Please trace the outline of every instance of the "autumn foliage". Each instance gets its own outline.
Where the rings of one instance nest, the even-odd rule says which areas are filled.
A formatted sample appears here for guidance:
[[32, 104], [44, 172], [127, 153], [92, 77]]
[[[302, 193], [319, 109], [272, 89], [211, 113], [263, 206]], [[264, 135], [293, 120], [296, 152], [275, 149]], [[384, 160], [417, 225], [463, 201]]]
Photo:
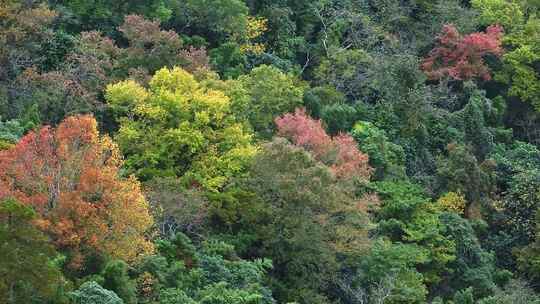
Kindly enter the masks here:
[[144, 70], [148, 74], [152, 74], [157, 70], [165, 66], [171, 67], [179, 65], [190, 72], [209, 69], [208, 57], [204, 48], [186, 47], [177, 33], [171, 30], [162, 30], [160, 26], [160, 22], [155, 20], [151, 21], [139, 15], [127, 15], [124, 19], [124, 22], [118, 29], [129, 42], [129, 46], [122, 50], [124, 58], [120, 60], [120, 65], [131, 70], [130, 73], [134, 73], [134, 66]]
[[423, 61], [422, 68], [430, 79], [435, 80], [448, 76], [457, 80], [465, 80], [478, 77], [484, 80], [490, 80], [491, 76], [490, 72], [484, 61], [483, 57], [489, 54], [499, 57], [504, 53], [501, 44], [503, 30], [501, 26], [493, 25], [487, 28], [485, 33], [477, 32], [462, 36], [453, 25], [445, 25], [441, 33], [438, 37], [437, 45]]
[[368, 180], [372, 172], [372, 168], [368, 164], [369, 159], [367, 154], [362, 153], [358, 148], [354, 139], [349, 134], [340, 134], [332, 138], [325, 131], [320, 120], [315, 120], [305, 113], [305, 109], [296, 109], [295, 114], [289, 113], [277, 118], [275, 122], [278, 128], [278, 134], [289, 139], [295, 144], [302, 147], [311, 152], [315, 158], [329, 165], [335, 175], [339, 178], [343, 178], [358, 177], [362, 179]]
[[139, 183], [133, 178], [123, 179], [119, 177], [119, 168], [122, 162], [116, 145], [107, 136], [99, 136], [95, 119], [89, 115], [68, 117], [56, 129], [44, 127], [23, 137], [12, 149], [0, 151], [0, 198], [13, 197], [30, 206], [40, 215], [36, 224], [51, 237], [57, 247], [72, 253], [71, 266], [76, 268], [82, 265], [85, 253], [96, 252], [132, 261], [140, 254], [151, 250], [152, 246], [143, 236], [145, 232], [152, 224], [152, 219], [149, 214], [147, 204], [141, 192]]

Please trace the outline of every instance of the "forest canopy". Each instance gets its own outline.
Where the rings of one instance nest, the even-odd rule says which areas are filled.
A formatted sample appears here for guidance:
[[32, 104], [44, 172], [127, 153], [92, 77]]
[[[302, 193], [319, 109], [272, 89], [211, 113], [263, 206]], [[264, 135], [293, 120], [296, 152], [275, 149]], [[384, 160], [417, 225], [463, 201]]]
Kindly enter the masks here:
[[0, 0], [0, 304], [435, 304], [540, 304], [540, 0], [154, 0], [92, 1], [72, 0]]

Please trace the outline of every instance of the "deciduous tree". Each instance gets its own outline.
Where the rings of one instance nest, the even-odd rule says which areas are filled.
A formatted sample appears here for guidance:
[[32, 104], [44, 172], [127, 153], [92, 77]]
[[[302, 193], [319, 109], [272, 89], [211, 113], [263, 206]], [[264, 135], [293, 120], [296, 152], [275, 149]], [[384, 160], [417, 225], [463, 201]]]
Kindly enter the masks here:
[[45, 59], [41, 50], [44, 44], [54, 36], [52, 29], [52, 23], [56, 17], [57, 13], [44, 4], [39, 4], [40, 1], [31, 1], [27, 2], [13, 1], [3, 1], [0, 5], [0, 83], [13, 78], [29, 67], [43, 63]]
[[294, 114], [289, 113], [275, 119], [279, 135], [289, 139], [296, 145], [303, 147], [312, 153], [315, 158], [330, 166], [335, 175], [340, 178], [345, 178], [358, 177], [364, 180], [369, 180], [372, 170], [368, 163], [369, 161], [368, 155], [364, 154], [358, 149], [356, 141], [349, 135], [344, 134], [340, 134], [332, 138], [325, 131], [320, 120], [314, 120], [306, 114], [304, 109], [297, 109]]
[[44, 127], [23, 137], [13, 148], [0, 152], [0, 198], [13, 196], [34, 209], [39, 215], [37, 225], [51, 237], [57, 248], [68, 251], [71, 255], [71, 265], [76, 268], [83, 265], [85, 253], [96, 252], [133, 261], [140, 255], [151, 251], [152, 247], [145, 237], [145, 232], [153, 223], [138, 182], [132, 177], [125, 179], [120, 177], [121, 157], [115, 144], [106, 136], [99, 136], [95, 119], [90, 116], [75, 116], [65, 119], [56, 129]]
[[332, 174], [329, 168], [318, 161], [303, 148], [292, 145], [282, 138], [278, 138], [264, 146], [262, 151], [256, 156], [250, 169], [250, 178], [242, 182], [243, 189], [255, 193], [262, 202], [263, 214], [251, 226], [262, 245], [256, 252], [262, 256], [267, 256], [273, 260], [275, 269], [271, 272], [275, 280], [273, 286], [278, 299], [306, 303], [326, 303], [330, 293], [327, 288], [335, 282], [340, 264], [346, 258], [357, 259], [366, 251], [370, 244], [368, 236], [369, 221], [365, 212], [376, 201], [371, 197], [356, 197], [348, 186]]
[[221, 91], [206, 88], [190, 74], [181, 68], [168, 69], [164, 68], [157, 72], [150, 82], [150, 88], [146, 89], [134, 81], [125, 81], [109, 86], [107, 90], [107, 99], [120, 124], [120, 129], [116, 137], [120, 147], [126, 156], [126, 166], [128, 170], [146, 181], [157, 176], [171, 176], [182, 177], [190, 185], [199, 185], [208, 190], [219, 190], [231, 177], [242, 173], [247, 161], [257, 150], [252, 144], [252, 136], [236, 118], [231, 111], [230, 99]]
[[298, 79], [291, 74], [287, 74], [272, 66], [263, 65], [254, 69], [247, 75], [241, 76], [239, 80], [247, 91], [250, 98], [248, 113], [249, 120], [254, 130], [264, 137], [271, 137], [274, 130], [273, 120], [277, 116], [288, 112], [292, 112], [295, 108], [301, 106], [305, 85]]
[[448, 269], [448, 263], [455, 259], [455, 243], [445, 235], [446, 229], [440, 219], [441, 211], [437, 209], [436, 205], [425, 196], [422, 189], [416, 185], [406, 181], [399, 181], [395, 182], [383, 182], [377, 183], [376, 188], [381, 201], [380, 208], [375, 214], [378, 221], [378, 229], [381, 234], [388, 237], [392, 242], [407, 244], [426, 259], [419, 261], [417, 265], [423, 269], [422, 274], [424, 283], [431, 284], [439, 282], [444, 274]]
[[483, 57], [489, 54], [499, 57], [503, 54], [503, 50], [501, 46], [503, 30], [500, 26], [494, 25], [487, 28], [485, 33], [477, 32], [462, 36], [453, 25], [449, 24], [444, 26], [441, 33], [437, 38], [437, 45], [424, 60], [422, 64], [422, 68], [426, 73], [430, 79], [440, 79], [445, 77], [449, 77], [458, 80], [465, 80], [473, 78], [479, 78], [485, 80], [491, 80], [491, 75], [489, 69], [484, 61]]
[[118, 29], [127, 40], [129, 45], [123, 49], [122, 55], [119, 59], [118, 68], [125, 74], [134, 73], [134, 70], [141, 70], [149, 77], [158, 70], [164, 67], [168, 67], [181, 66], [190, 72], [194, 72], [200, 69], [207, 69], [209, 64], [205, 49], [197, 49], [193, 47], [187, 48], [178, 34], [172, 30], [162, 30], [159, 21], [151, 21], [139, 15], [129, 15], [124, 18], [124, 22]]

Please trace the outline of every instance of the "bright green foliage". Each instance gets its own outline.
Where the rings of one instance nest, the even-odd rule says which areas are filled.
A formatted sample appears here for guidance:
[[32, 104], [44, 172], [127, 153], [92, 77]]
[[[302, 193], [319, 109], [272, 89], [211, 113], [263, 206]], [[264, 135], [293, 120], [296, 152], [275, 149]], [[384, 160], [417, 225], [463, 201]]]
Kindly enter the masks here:
[[427, 292], [423, 275], [416, 270], [416, 266], [426, 263], [429, 259], [425, 252], [420, 248], [413, 244], [393, 243], [387, 240], [379, 240], [374, 245], [369, 255], [362, 260], [359, 279], [361, 284], [368, 286], [376, 285], [387, 280], [389, 284], [388, 303], [425, 303]]
[[404, 152], [402, 147], [391, 142], [386, 135], [385, 131], [368, 122], [359, 121], [355, 124], [351, 132], [351, 134], [359, 144], [360, 150], [363, 151], [369, 155], [369, 162], [372, 167], [376, 169], [374, 176], [378, 180], [398, 178], [401, 178], [405, 176]]
[[492, 23], [496, 23], [504, 25], [506, 32], [503, 42], [509, 51], [503, 57], [503, 64], [501, 72], [496, 75], [496, 79], [509, 85], [508, 94], [519, 98], [524, 101], [531, 103], [537, 111], [540, 111], [540, 76], [537, 68], [537, 64], [540, 59], [540, 20], [537, 15], [536, 8], [532, 2], [528, 7], [527, 1], [505, 0], [475, 0], [472, 5], [481, 11], [481, 21], [485, 24]]
[[521, 27], [519, 31], [512, 32], [506, 36], [504, 41], [512, 50], [503, 56], [504, 65], [503, 70], [497, 79], [509, 84], [509, 95], [519, 97], [521, 100], [529, 102], [540, 112], [540, 77], [535, 65], [540, 59], [540, 19], [531, 16], [528, 21]]
[[519, 1], [515, 0], [472, 0], [471, 2], [472, 6], [480, 12], [479, 20], [482, 25], [501, 24], [505, 29], [509, 30], [524, 23], [524, 14]]
[[179, 68], [159, 70], [151, 80], [149, 90], [133, 81], [124, 81], [108, 87], [106, 96], [110, 106], [118, 118], [120, 126], [116, 139], [126, 158], [126, 166], [129, 171], [135, 173], [144, 180], [159, 176], [182, 176], [189, 184], [198, 184], [208, 190], [216, 190], [223, 186], [232, 175], [241, 174], [246, 163], [257, 150], [251, 143], [251, 136], [235, 118], [230, 109], [230, 99], [220, 91], [207, 89], [197, 82], [192, 75]]
[[85, 283], [79, 287], [79, 289], [71, 293], [70, 294], [73, 303], [76, 304], [123, 304], [124, 302], [112, 291], [105, 289], [95, 282], [91, 281]]
[[193, 304], [197, 304], [197, 302], [192, 299], [188, 296], [181, 290], [171, 288], [169, 289], [165, 289], [160, 292], [159, 297], [159, 303], [162, 304], [174, 304], [178, 303]]
[[186, 295], [186, 293], [178, 289], [167, 289], [161, 292], [160, 297], [160, 304], [175, 304], [179, 303], [186, 304], [220, 304], [224, 303], [241, 304], [258, 304], [267, 303], [262, 295], [248, 291], [235, 289], [225, 282], [221, 282], [205, 287], [200, 293], [200, 300], [196, 301]]
[[21, 124], [22, 123], [18, 120], [14, 120], [2, 121], [0, 119], [0, 141], [3, 141], [11, 143], [15, 143], [24, 135], [25, 129]]
[[256, 132], [265, 137], [269, 137], [272, 133], [274, 129], [273, 122], [274, 118], [285, 113], [294, 111], [294, 109], [302, 105], [302, 99], [305, 87], [297, 78], [290, 74], [285, 74], [275, 67], [263, 65], [254, 69], [247, 75], [240, 77], [239, 80], [243, 85], [247, 91], [251, 99], [248, 109], [249, 121]]
[[5, 199], [0, 202], [0, 302], [9, 304], [22, 303], [28, 303], [41, 300], [51, 300], [56, 295], [56, 291], [60, 290], [63, 280], [60, 272], [54, 264], [52, 259], [57, 254], [47, 237], [33, 226], [32, 222], [36, 217], [36, 213], [30, 208], [12, 199]]
[[517, 141], [510, 145], [497, 144], [489, 158], [493, 159], [497, 165], [496, 174], [499, 183], [507, 183], [511, 182], [513, 174], [524, 173], [530, 170], [535, 170], [536, 168], [540, 168], [540, 152], [537, 146], [528, 143]]
[[536, 17], [532, 16], [522, 26], [507, 35], [503, 43], [509, 45], [511, 50], [503, 56], [504, 65], [503, 70], [497, 79], [502, 81], [510, 85], [509, 91], [509, 95], [519, 97], [521, 100], [529, 102], [540, 112], [540, 77], [535, 65], [540, 61], [540, 19]]
[[209, 77], [206, 79], [200, 81], [205, 87], [223, 92], [230, 100], [230, 109], [238, 121], [242, 122], [249, 127], [249, 121], [252, 109], [253, 108], [251, 98], [247, 89], [241, 81], [235, 79], [225, 80], [220, 80], [213, 77]]
[[381, 205], [375, 217], [378, 221], [380, 233], [395, 242], [401, 242], [415, 247], [424, 258], [420, 263], [423, 270], [424, 282], [429, 283], [436, 283], [440, 281], [443, 274], [448, 268], [448, 263], [455, 259], [455, 242], [446, 236], [446, 228], [440, 219], [441, 212], [437, 209], [436, 205], [427, 198], [418, 186], [408, 182], [381, 182], [377, 184], [376, 188], [381, 200]]
[[197, 302], [186, 295], [186, 293], [181, 290], [170, 288], [172, 289], [165, 289], [160, 292], [160, 297], [159, 295], [160, 300], [159, 303], [162, 304], [175, 304], [179, 303], [188, 304], [197, 304]]

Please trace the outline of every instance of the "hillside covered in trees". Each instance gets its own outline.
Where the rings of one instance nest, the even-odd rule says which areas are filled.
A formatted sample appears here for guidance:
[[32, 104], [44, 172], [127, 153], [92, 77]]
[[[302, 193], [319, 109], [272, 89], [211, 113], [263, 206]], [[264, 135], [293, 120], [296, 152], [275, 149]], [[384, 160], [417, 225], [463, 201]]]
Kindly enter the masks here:
[[540, 0], [0, 0], [0, 304], [540, 304]]

